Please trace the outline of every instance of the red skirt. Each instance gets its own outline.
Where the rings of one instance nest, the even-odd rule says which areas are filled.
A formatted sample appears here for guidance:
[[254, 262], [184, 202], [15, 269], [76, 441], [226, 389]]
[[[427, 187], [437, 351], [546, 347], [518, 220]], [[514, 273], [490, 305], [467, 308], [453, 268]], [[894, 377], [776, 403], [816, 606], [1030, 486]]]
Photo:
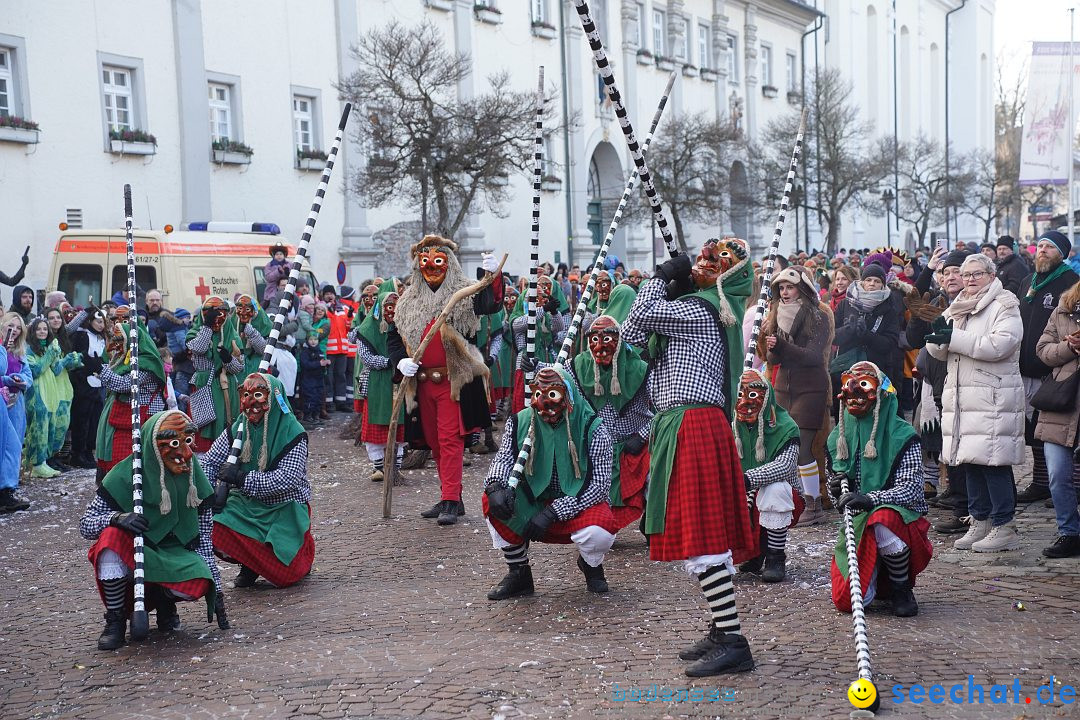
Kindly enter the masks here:
[[664, 532], [650, 535], [650, 559], [657, 561], [678, 561], [697, 556], [722, 554], [731, 550], [735, 564], [757, 556], [758, 538], [752, 527], [747, 507], [742, 467], [735, 445], [730, 424], [721, 407], [687, 408], [677, 436], [677, 446], [669, 480]]
[[[905, 524], [901, 515], [891, 508], [879, 508], [872, 513], [868, 520], [857, 550], [861, 590], [865, 597], [878, 557], [877, 541], [871, 525], [880, 524], [889, 529], [910, 548], [909, 571], [909, 581], [914, 586], [916, 576], [926, 568], [932, 556], [932, 545], [928, 538], [929, 524], [925, 517], [920, 517], [909, 524]], [[830, 569], [833, 605], [840, 611], [851, 612], [851, 603], [848, 577], [843, 577], [833, 557]], [[878, 595], [885, 595], [891, 590], [891, 582], [887, 572], [879, 572], [877, 578]]]
[[512, 388], [508, 387], [494, 387], [490, 389], [492, 401], [500, 400], [503, 398], [508, 397], [511, 393]]
[[617, 526], [621, 529], [626, 527], [637, 521], [642, 515], [645, 505], [645, 487], [650, 464], [650, 455], [647, 448], [638, 454], [634, 455], [624, 452], [620, 455], [620, 494], [623, 505], [611, 507]]
[[[133, 536], [126, 531], [110, 526], [105, 529], [88, 552], [88, 558], [95, 571], [95, 579], [99, 593], [104, 604], [105, 598], [101, 581], [96, 578], [96, 567], [98, 556], [107, 548], [116, 553], [132, 572], [135, 568]], [[204, 578], [196, 578], [179, 582], [146, 583], [161, 586], [194, 600], [215, 592], [212, 582]], [[133, 585], [129, 583], [126, 602], [129, 613], [133, 607]], [[147, 608], [151, 610], [155, 608], [147, 603]]]
[[[571, 535], [576, 532], [590, 526], [596, 525], [613, 534], [617, 533], [618, 529], [611, 507], [606, 501], [589, 507], [575, 517], [565, 521], [557, 521], [550, 526], [547, 532], [538, 542], [558, 544], [568, 544], [572, 542]], [[489, 516], [488, 511], [488, 499], [486, 494], [482, 494], [481, 499], [482, 511], [485, 518], [489, 520], [501, 537], [508, 542], [516, 545], [523, 543], [524, 539], [496, 518]]]
[[525, 380], [524, 371], [515, 368], [513, 380], [511, 407], [512, 412], [516, 413], [525, 408]]
[[205, 453], [209, 451], [217, 438], [206, 438], [197, 432], [194, 437], [193, 445], [196, 453]]
[[354, 398], [353, 405], [354, 413], [364, 413], [365, 399], [361, 398]]
[[250, 568], [278, 588], [290, 586], [298, 582], [309, 574], [313, 561], [315, 550], [315, 545], [310, 529], [305, 533], [302, 545], [288, 566], [281, 564], [269, 544], [261, 543], [219, 523], [215, 523], [212, 536], [215, 554], [228, 562], [238, 563]]
[[[361, 441], [367, 443], [384, 444], [388, 441], [389, 426], [369, 423], [367, 405], [364, 401], [362, 413]], [[404, 424], [399, 422], [396, 429], [396, 441], [401, 444], [404, 440]]]

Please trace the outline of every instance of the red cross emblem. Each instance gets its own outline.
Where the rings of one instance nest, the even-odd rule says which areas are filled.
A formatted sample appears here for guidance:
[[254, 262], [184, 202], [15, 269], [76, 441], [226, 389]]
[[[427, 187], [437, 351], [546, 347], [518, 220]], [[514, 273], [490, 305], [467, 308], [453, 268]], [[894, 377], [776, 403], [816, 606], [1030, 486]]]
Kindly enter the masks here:
[[204, 278], [200, 276], [199, 281], [195, 288], [195, 293], [199, 296], [200, 302], [204, 302], [210, 296], [211, 288], [205, 284]]

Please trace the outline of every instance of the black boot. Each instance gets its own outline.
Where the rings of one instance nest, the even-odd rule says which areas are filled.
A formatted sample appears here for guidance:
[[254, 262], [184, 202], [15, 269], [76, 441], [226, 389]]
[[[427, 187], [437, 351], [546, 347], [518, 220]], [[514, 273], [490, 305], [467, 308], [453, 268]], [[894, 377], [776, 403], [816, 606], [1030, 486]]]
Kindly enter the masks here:
[[30, 506], [29, 502], [15, 495], [14, 487], [0, 490], [0, 513], [8, 513], [28, 510]]
[[92, 469], [96, 468], [96, 463], [92, 456], [87, 453], [84, 453], [77, 456], [73, 461], [74, 466], [81, 469]]
[[586, 586], [588, 591], [600, 594], [610, 592], [602, 564], [595, 567], [590, 566], [579, 554], [577, 561], [577, 565], [584, 575], [586, 580]]
[[739, 572], [754, 574], [759, 574], [765, 561], [765, 550], [767, 547], [767, 531], [762, 526], [759, 530], [759, 546], [760, 554], [757, 556], [740, 564], [738, 568]]
[[707, 677], [726, 673], [745, 672], [753, 669], [755, 665], [748, 643], [743, 635], [731, 634], [723, 634], [714, 648], [685, 670], [685, 674], [690, 677]]
[[918, 613], [918, 605], [914, 595], [910, 584], [907, 583], [894, 586], [891, 598], [892, 608], [893, 615], [899, 617], [915, 617]]
[[443, 500], [442, 507], [437, 517], [437, 524], [442, 526], [455, 524], [459, 516], [465, 515], [463, 501]]
[[488, 600], [502, 600], [516, 597], [533, 595], [534, 591], [533, 579], [530, 566], [527, 562], [508, 565], [508, 574], [487, 594]]
[[942, 521], [938, 522], [933, 525], [933, 529], [938, 533], [948, 535], [963, 534], [968, 531], [969, 525], [960, 518], [953, 516]]
[[494, 453], [498, 451], [498, 446], [493, 437], [492, 430], [489, 428], [485, 430], [484, 446], [487, 450], [486, 454], [490, 453]]
[[124, 611], [120, 610], [110, 610], [105, 613], [104, 617], [106, 622], [105, 627], [98, 640], [98, 650], [114, 650], [125, 644], [126, 618]]
[[720, 642], [725, 634], [714, 627], [710, 626], [710, 629], [705, 637], [679, 653], [679, 658], [683, 660], [690, 661], [698, 660], [713, 650]]
[[785, 578], [785, 570], [786, 556], [784, 550], [775, 550], [769, 549], [765, 551], [764, 560], [764, 569], [762, 573], [762, 581], [769, 583], [782, 582]]
[[240, 571], [234, 581], [234, 588], [245, 588], [252, 587], [255, 583], [259, 575], [253, 570], [242, 564]]
[[159, 631], [167, 633], [179, 631], [181, 627], [181, 622], [178, 614], [175, 600], [171, 597], [167, 597], [163, 590], [160, 595], [156, 598], [156, 605], [157, 627]]

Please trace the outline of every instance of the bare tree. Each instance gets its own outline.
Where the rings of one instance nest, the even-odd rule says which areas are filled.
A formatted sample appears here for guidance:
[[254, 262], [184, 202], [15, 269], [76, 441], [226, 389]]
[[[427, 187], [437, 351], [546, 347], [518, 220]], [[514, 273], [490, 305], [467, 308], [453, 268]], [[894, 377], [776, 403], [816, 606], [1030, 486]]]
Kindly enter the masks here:
[[999, 174], [998, 193], [998, 202], [1001, 207], [1000, 217], [1006, 230], [1019, 233], [1025, 197], [1040, 199], [1046, 195], [1044, 190], [1022, 187], [1019, 183], [1020, 156], [1027, 73], [1026, 60], [1020, 64], [1017, 72], [1012, 77], [1007, 67], [1009, 59], [1002, 53], [997, 56], [995, 115], [995, 152]]
[[374, 207], [401, 200], [419, 209], [424, 233], [432, 230], [453, 238], [468, 214], [479, 203], [497, 215], [509, 198], [507, 176], [529, 169], [534, 139], [535, 94], [512, 90], [505, 71], [489, 76], [487, 91], [465, 100], [458, 98], [458, 83], [475, 70], [468, 56], [446, 49], [440, 31], [429, 22], [407, 28], [395, 21], [362, 37], [351, 51], [360, 68], [337, 85], [343, 97], [354, 103], [359, 140], [369, 148], [369, 163], [350, 178], [350, 190]]
[[[852, 86], [836, 68], [822, 69], [808, 91], [806, 102], [809, 113], [805, 136], [801, 177], [805, 190], [807, 208], [817, 214], [819, 221], [826, 229], [826, 251], [829, 255], [836, 251], [843, 214], [860, 195], [875, 186], [891, 173], [891, 145], [873, 142], [873, 124], [862, 119], [858, 108], [852, 100]], [[778, 196], [782, 190], [790, 158], [792, 142], [796, 135], [799, 122], [797, 113], [769, 123], [764, 133], [763, 150], [766, 160], [765, 171], [769, 188]]]
[[[743, 148], [743, 141], [738, 130], [726, 120], [718, 120], [705, 113], [676, 115], [663, 123], [649, 150], [648, 162], [655, 186], [663, 201], [664, 208], [671, 221], [678, 244], [684, 250], [688, 247], [687, 226], [693, 224], [720, 225], [728, 208], [728, 184], [731, 165]], [[629, 214], [638, 220], [652, 216], [644, 194]]]
[[983, 228], [983, 243], [988, 242], [998, 220], [1002, 216], [1011, 200], [1009, 184], [1012, 169], [1006, 159], [989, 151], [977, 149], [959, 159], [958, 167], [959, 175], [968, 179], [966, 192], [956, 195], [958, 206], [962, 214], [966, 214], [978, 219]]
[[[919, 246], [923, 245], [930, 227], [944, 222], [946, 208], [960, 203], [973, 184], [971, 169], [959, 162], [946, 173], [943, 147], [936, 141], [921, 134], [913, 141], [901, 144], [898, 149], [899, 177], [901, 181], [899, 208], [899, 218], [913, 225], [917, 234]], [[891, 144], [891, 138], [881, 142]]]

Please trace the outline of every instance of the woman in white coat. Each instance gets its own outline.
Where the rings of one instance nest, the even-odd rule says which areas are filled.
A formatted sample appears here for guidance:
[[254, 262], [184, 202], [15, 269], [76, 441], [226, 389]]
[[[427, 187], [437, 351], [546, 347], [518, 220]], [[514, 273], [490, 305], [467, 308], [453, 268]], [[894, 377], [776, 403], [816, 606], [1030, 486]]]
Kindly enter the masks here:
[[1024, 462], [1024, 395], [1019, 368], [1019, 354], [1023, 330], [1018, 301], [995, 276], [995, 264], [983, 254], [968, 255], [960, 268], [964, 289], [933, 326], [925, 347], [933, 357], [946, 362], [947, 375], [942, 398], [943, 462], [963, 466], [967, 479], [968, 509], [973, 521], [968, 532], [953, 547], [989, 553], [1019, 548], [1019, 540], [1014, 526], [1015, 492], [1011, 466]]

